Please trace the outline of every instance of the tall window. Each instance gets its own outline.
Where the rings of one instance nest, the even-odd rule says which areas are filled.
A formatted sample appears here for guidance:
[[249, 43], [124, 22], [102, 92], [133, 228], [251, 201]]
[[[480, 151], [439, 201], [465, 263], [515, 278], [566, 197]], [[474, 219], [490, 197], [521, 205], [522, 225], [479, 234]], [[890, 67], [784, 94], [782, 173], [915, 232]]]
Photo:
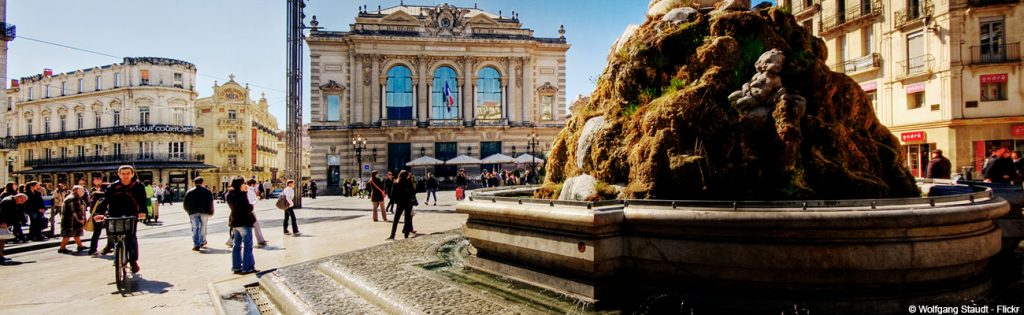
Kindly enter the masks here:
[[85, 156], [85, 146], [79, 145], [76, 149], [77, 157], [80, 158]]
[[113, 120], [113, 126], [119, 126], [120, 124], [120, 112], [119, 110], [115, 110], [112, 112]]
[[185, 154], [185, 142], [169, 142], [168, 152], [171, 158], [184, 158]]
[[52, 159], [53, 155], [53, 150], [50, 148], [45, 148], [44, 151], [44, 157], [46, 161], [50, 161]]
[[238, 160], [237, 155], [231, 154], [230, 156], [229, 154], [227, 159], [230, 166], [237, 166], [237, 162]]
[[44, 129], [43, 133], [50, 133], [50, 121], [49, 117], [45, 117], [44, 120]]
[[1003, 17], [983, 18], [980, 24], [980, 50], [982, 62], [1000, 62], [1005, 61], [1006, 57], [1005, 34], [1005, 29]]
[[153, 158], [154, 154], [154, 146], [152, 142], [140, 142], [138, 148], [139, 146], [139, 151], [138, 151], [140, 159], [141, 158]]
[[66, 81], [62, 81], [64, 82], [61, 82], [61, 86], [60, 91], [61, 91], [60, 95], [63, 96], [67, 95], [66, 94], [66, 85], [67, 85]]
[[30, 149], [28, 149], [27, 152], [27, 160], [33, 160], [34, 158], [34, 150]]
[[60, 159], [62, 159], [62, 160], [67, 158], [67, 148], [63, 147], [60, 147], [59, 149], [60, 155]]
[[233, 119], [231, 120], [237, 119], [237, 111], [235, 110], [228, 110], [227, 115], [228, 115], [228, 119]]
[[84, 91], [84, 79], [79, 78], [78, 81], [78, 93], [83, 93]]
[[50, 86], [49, 85], [45, 85], [44, 88], [44, 97], [47, 98], [51, 97], [50, 88]]
[[848, 46], [846, 40], [847, 36], [843, 35], [839, 35], [836, 39], [837, 43], [837, 57], [836, 61], [839, 63], [842, 63], [847, 60], [847, 50], [846, 52]]
[[80, 129], [84, 129], [84, 113], [80, 112], [79, 111], [76, 115], [77, 129], [82, 130]]
[[116, 88], [120, 87], [121, 83], [121, 73], [114, 73], [114, 78], [113, 87]]
[[182, 73], [174, 73], [173, 76], [173, 83], [175, 87], [183, 88], [183, 77]]
[[33, 132], [33, 120], [31, 119], [27, 119], [26, 122], [26, 133], [27, 135], [31, 135]]
[[139, 124], [142, 125], [149, 125], [150, 123], [150, 109], [147, 107], [140, 107], [139, 112]]
[[149, 70], [140, 70], [140, 85], [148, 85], [149, 83], [150, 78], [150, 74]]
[[101, 153], [103, 148], [102, 149], [102, 144], [94, 144], [94, 156], [98, 157]]
[[477, 119], [484, 120], [498, 120], [502, 118], [502, 93], [501, 76], [497, 70], [492, 67], [485, 67], [478, 72], [478, 77], [476, 91], [476, 107]]
[[66, 123], [67, 119], [66, 116], [60, 116], [59, 119], [59, 131], [62, 132], [66, 131]]
[[112, 154], [116, 156], [118, 156], [122, 154], [122, 147], [121, 143], [114, 143], [113, 146], [113, 150]]
[[923, 31], [918, 31], [920, 32], [912, 33], [907, 35], [907, 56], [908, 60], [907, 63], [906, 74], [918, 73], [925, 70], [925, 59], [924, 57], [925, 53]]
[[387, 119], [392, 120], [412, 120], [413, 107], [412, 84], [411, 71], [406, 66], [396, 66], [387, 71], [386, 92], [386, 97]]
[[95, 79], [95, 88], [97, 91], [101, 89], [102, 89], [102, 77], [100, 76], [96, 76]]
[[101, 128], [102, 126], [102, 115], [100, 111], [95, 111], [94, 114], [94, 128]]
[[29, 87], [28, 90], [27, 94], [27, 99], [30, 100], [33, 98], [33, 87]]
[[432, 93], [431, 119], [457, 119], [460, 117], [459, 104], [460, 104], [457, 74], [451, 67], [444, 66], [437, 69], [434, 74]]
[[541, 120], [554, 120], [554, 95], [544, 95], [541, 100], [542, 110]]
[[236, 131], [229, 131], [227, 135], [228, 141], [230, 143], [237, 143], [238, 139], [238, 136]]
[[326, 99], [327, 109], [327, 114], [326, 121], [332, 121], [332, 122], [340, 120], [340, 95], [328, 95]]

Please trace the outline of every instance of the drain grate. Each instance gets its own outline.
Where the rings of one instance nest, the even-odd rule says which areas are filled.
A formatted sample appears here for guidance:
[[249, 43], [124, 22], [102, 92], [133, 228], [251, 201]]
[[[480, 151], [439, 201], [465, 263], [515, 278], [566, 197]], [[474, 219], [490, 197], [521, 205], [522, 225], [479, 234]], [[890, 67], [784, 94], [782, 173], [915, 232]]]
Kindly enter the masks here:
[[245, 286], [246, 293], [251, 300], [255, 305], [260, 314], [276, 314], [278, 313], [275, 307], [271, 301], [260, 289], [258, 285]]

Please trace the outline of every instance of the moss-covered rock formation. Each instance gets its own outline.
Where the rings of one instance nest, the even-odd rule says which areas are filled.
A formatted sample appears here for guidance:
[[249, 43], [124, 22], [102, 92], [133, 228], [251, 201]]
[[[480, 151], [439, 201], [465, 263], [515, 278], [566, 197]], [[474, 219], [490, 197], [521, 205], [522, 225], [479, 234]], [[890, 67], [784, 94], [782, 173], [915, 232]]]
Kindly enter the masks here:
[[[649, 16], [647, 22], [620, 38], [609, 55], [609, 62], [588, 102], [576, 109], [552, 147], [545, 186], [536, 193], [538, 197], [557, 198], [566, 179], [585, 174], [593, 176], [602, 188], [586, 199], [629, 198], [652, 199], [724, 199], [728, 200], [839, 199], [918, 196], [919, 192], [899, 153], [898, 140], [876, 119], [869, 101], [857, 83], [845, 75], [832, 72], [825, 63], [827, 51], [824, 43], [800, 26], [791, 15], [777, 8], [753, 11], [720, 11], [662, 19], [664, 14]], [[784, 55], [784, 65], [777, 75], [785, 92], [796, 97], [777, 97], [753, 115], [751, 109], [730, 103], [729, 96], [756, 75], [755, 63], [762, 54], [775, 48]], [[622, 186], [618, 191], [606, 188]]]

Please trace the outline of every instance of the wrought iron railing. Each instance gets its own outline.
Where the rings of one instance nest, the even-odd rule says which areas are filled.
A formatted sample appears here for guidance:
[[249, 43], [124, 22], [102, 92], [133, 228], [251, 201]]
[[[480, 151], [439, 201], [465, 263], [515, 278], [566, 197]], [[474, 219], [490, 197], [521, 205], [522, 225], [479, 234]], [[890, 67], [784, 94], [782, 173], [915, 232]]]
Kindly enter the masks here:
[[429, 121], [429, 126], [442, 126], [459, 127], [463, 126], [463, 120], [461, 119], [433, 119]]
[[934, 59], [931, 54], [926, 54], [898, 62], [899, 71], [897, 73], [897, 78], [900, 79], [911, 77], [927, 73], [931, 71], [931, 64]]
[[881, 56], [877, 53], [873, 53], [871, 54], [843, 62], [839, 63], [833, 67], [833, 71], [840, 73], [852, 73], [877, 68], [881, 66]]
[[916, 4], [909, 4], [907, 8], [895, 12], [895, 26], [900, 27], [909, 24], [925, 17], [929, 17], [933, 14], [934, 10], [933, 4], [928, 0], [921, 0]]
[[84, 165], [82, 164], [128, 164], [145, 162], [147, 163], [172, 162], [176, 163], [189, 162], [195, 162], [202, 163], [205, 159], [204, 155], [198, 154], [172, 154], [166, 153], [162, 154], [148, 153], [134, 153], [132, 154], [106, 155], [92, 155], [58, 158], [25, 160], [24, 165], [28, 167], [55, 166]]
[[218, 126], [221, 127], [231, 127], [242, 128], [244, 125], [242, 121], [238, 119], [219, 119], [218, 122]]
[[252, 169], [253, 172], [263, 172], [265, 169], [265, 167], [263, 166], [253, 166]]
[[411, 120], [382, 120], [381, 122], [381, 126], [384, 127], [416, 127], [416, 122], [417, 121], [409, 119]]
[[991, 45], [971, 46], [971, 57], [970, 64], [974, 65], [981, 64], [992, 64], [1012, 62], [1017, 62], [1021, 61], [1020, 50], [1020, 43], [1013, 43], [997, 45]]
[[804, 11], [820, 7], [821, 0], [797, 0], [792, 2], [792, 11], [794, 15], [801, 15]]
[[124, 126], [119, 126], [88, 129], [57, 132], [18, 136], [14, 138], [18, 142], [28, 142], [78, 138], [119, 134], [129, 135], [134, 134], [163, 133], [170, 133], [203, 136], [203, 129], [190, 126], [170, 125], [128, 125]]
[[234, 142], [221, 142], [219, 145], [219, 149], [223, 151], [242, 151], [244, 146], [240, 143]]
[[834, 15], [823, 18], [820, 25], [821, 32], [826, 33], [838, 29], [842, 26], [864, 18], [879, 16], [882, 14], [882, 0], [873, 0], [871, 1], [863, 1], [857, 4], [846, 7], [844, 10], [839, 11]]
[[475, 125], [478, 126], [504, 126], [508, 124], [508, 123], [507, 119], [498, 119], [490, 120], [479, 119], [475, 120]]
[[17, 149], [17, 142], [14, 137], [3, 137], [5, 138], [0, 138], [0, 150], [13, 150]]

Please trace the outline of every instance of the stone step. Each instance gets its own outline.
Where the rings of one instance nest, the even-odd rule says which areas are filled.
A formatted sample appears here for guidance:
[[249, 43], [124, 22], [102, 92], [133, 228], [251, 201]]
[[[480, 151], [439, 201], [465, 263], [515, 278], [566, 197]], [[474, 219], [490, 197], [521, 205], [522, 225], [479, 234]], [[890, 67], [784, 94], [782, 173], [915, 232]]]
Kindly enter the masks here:
[[386, 313], [346, 287], [340, 286], [331, 278], [318, 270], [317, 266], [323, 262], [322, 259], [278, 269], [273, 272], [265, 274], [260, 278], [259, 287], [282, 314], [382, 314]]

